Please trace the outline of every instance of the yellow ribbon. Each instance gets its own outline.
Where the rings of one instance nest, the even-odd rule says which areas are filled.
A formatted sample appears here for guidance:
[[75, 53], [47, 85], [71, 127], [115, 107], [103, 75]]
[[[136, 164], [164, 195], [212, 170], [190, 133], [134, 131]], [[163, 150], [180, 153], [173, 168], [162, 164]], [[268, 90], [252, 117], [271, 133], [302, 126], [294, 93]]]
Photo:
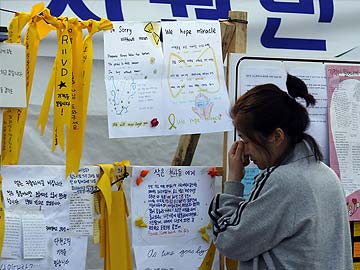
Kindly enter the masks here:
[[72, 84], [72, 46], [70, 41], [69, 22], [67, 18], [60, 17], [57, 21], [60, 21], [60, 27], [57, 28], [58, 34], [58, 49], [56, 59], [55, 84], [54, 103], [54, 113], [53, 136], [52, 150], [55, 151], [56, 146], [59, 145], [64, 152], [64, 143], [65, 125], [67, 128], [71, 106], [70, 99]]
[[198, 231], [199, 232], [201, 233], [202, 237], [202, 239], [208, 243], [209, 243], [209, 236], [206, 229], [207, 229], [207, 226], [202, 226], [204, 227], [200, 227]]
[[[38, 14], [40, 12], [44, 9], [44, 4], [40, 3], [32, 7], [31, 13], [17, 13], [10, 23], [9, 28], [10, 29], [8, 43], [21, 43], [21, 32], [26, 23], [30, 23], [26, 32], [24, 44], [26, 47], [26, 105], [28, 105], [30, 96], [36, 60], [40, 39], [45, 37], [49, 30], [46, 24], [40, 23], [41, 19]], [[2, 160], [3, 164], [17, 164], [19, 159], [23, 135], [27, 112], [27, 108], [21, 109], [12, 108], [4, 110], [3, 119], [3, 131]]]
[[213, 242], [212, 241], [205, 256], [200, 266], [199, 267], [200, 270], [211, 270], [212, 268], [213, 263], [215, 255], [216, 248]]
[[69, 119], [69, 123], [67, 128], [66, 141], [66, 176], [73, 172], [77, 174], [80, 166], [80, 162], [82, 154], [83, 143], [84, 125], [83, 118], [84, 120], [83, 103], [83, 78], [82, 74], [83, 66], [82, 60], [79, 56], [82, 52], [82, 26], [75, 17], [69, 20], [71, 33], [70, 36], [72, 40], [72, 80], [71, 99], [70, 97], [71, 105]]
[[132, 260], [130, 243], [130, 239], [128, 233], [127, 218], [129, 214], [124, 191], [122, 186], [122, 182], [119, 182], [119, 187], [118, 191], [112, 191], [111, 185], [114, 177], [114, 165], [110, 164], [99, 164], [102, 174], [97, 184], [97, 186], [101, 191], [99, 195], [100, 201], [100, 257], [104, 258], [104, 269], [113, 270], [117, 269], [132, 270]]
[[93, 52], [93, 47], [92, 36], [97, 32], [103, 30], [111, 30], [113, 27], [112, 23], [107, 19], [101, 18], [100, 22], [91, 19], [84, 23], [88, 30], [88, 33], [83, 42], [83, 76], [84, 80], [83, 85], [84, 108], [83, 106], [84, 125], [85, 127], [86, 120], [86, 116], [88, 104], [88, 100], [90, 87], [90, 83], [92, 70]]
[[109, 215], [111, 214], [112, 202], [112, 198], [111, 194], [112, 190], [111, 185], [113, 181], [114, 177], [114, 166], [111, 164], [100, 164], [97, 166], [100, 166], [101, 170], [101, 174], [102, 174], [97, 184], [97, 186], [100, 190], [105, 200], [106, 208]]
[[[102, 19], [98, 21], [91, 20], [79, 22], [77, 18], [72, 18], [68, 19], [63, 17], [57, 18], [51, 16], [49, 9], [44, 9], [43, 14], [44, 20], [55, 27], [58, 33], [58, 50], [50, 80], [44, 98], [43, 104], [37, 125], [41, 127], [40, 135], [43, 135], [46, 125], [52, 97], [55, 89], [54, 102], [54, 118], [52, 150], [55, 151], [57, 145], [60, 145], [61, 149], [64, 150], [64, 127], [66, 127], [66, 176], [73, 172], [77, 174], [80, 166], [86, 122], [86, 118], [92, 68], [93, 51], [92, 46], [92, 37], [94, 33], [103, 30], [108, 30], [113, 28], [112, 23], [106, 19]], [[82, 28], [88, 29], [88, 35], [82, 40]]]
[[35, 4], [32, 8], [30, 12], [30, 13], [21, 12], [15, 13], [14, 17], [11, 21], [8, 28], [8, 40], [5, 42], [12, 43], [21, 43], [21, 33], [23, 29], [26, 25], [32, 18], [36, 16], [43, 10], [44, 10], [44, 3], [40, 2], [42, 3]]
[[105, 269], [116, 270], [120, 269], [127, 270], [132, 270], [132, 259], [130, 241], [127, 224], [128, 210], [125, 196], [124, 192], [122, 188], [120, 188], [119, 191], [112, 192], [113, 202], [113, 206], [112, 213], [108, 215], [108, 224], [106, 236], [107, 238], [106, 240], [109, 254], [108, 252], [105, 257], [106, 262], [103, 264], [107, 267], [108, 266], [110, 267]]
[[238, 268], [238, 261], [235, 260], [227, 257], [225, 257], [225, 261], [226, 269], [229, 270], [237, 270]]
[[[107, 217], [111, 214], [112, 202], [112, 191], [111, 184], [113, 180], [114, 176], [114, 166], [111, 164], [99, 164], [101, 171], [101, 176], [97, 184], [97, 188], [100, 189], [100, 215], [101, 213], [100, 222], [100, 257], [104, 258], [106, 263], [106, 254], [109, 254], [107, 250], [108, 250], [108, 241], [106, 241], [107, 237], [106, 232], [107, 234], [107, 229], [108, 225], [107, 224], [108, 220]], [[105, 267], [106, 270], [110, 268]]]
[[2, 250], [4, 238], [5, 220], [5, 213], [3, 205], [3, 201], [2, 190], [2, 177], [0, 174], [0, 255], [2, 254]]

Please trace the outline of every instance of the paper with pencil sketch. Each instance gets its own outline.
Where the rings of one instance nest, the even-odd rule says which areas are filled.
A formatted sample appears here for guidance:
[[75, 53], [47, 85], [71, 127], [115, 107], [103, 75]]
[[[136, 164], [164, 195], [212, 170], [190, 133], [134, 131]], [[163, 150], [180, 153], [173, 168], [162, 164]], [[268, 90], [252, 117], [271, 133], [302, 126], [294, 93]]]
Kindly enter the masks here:
[[[162, 62], [163, 58], [160, 39], [160, 24], [155, 22], [149, 23], [134, 22], [130, 23], [120, 22], [113, 22], [114, 28], [110, 31], [104, 32], [104, 49], [105, 81], [107, 93], [108, 122], [109, 136], [111, 138], [151, 136], [161, 135], [162, 131], [161, 127], [164, 122], [162, 118], [161, 76], [162, 70]], [[155, 126], [150, 121], [156, 118], [159, 125]]]

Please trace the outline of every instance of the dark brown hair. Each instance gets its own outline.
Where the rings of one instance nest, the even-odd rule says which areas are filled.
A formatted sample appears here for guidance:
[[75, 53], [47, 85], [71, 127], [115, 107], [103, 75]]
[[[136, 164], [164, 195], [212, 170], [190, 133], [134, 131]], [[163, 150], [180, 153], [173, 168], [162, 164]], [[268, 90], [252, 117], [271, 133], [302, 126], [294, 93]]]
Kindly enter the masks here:
[[289, 139], [291, 146], [294, 147], [296, 143], [305, 140], [310, 146], [314, 154], [316, 160], [322, 160], [323, 156], [315, 139], [311, 136], [305, 133], [310, 123], [309, 115], [305, 107], [295, 100], [295, 98], [303, 98], [306, 103], [306, 107], [315, 105], [315, 100], [313, 96], [308, 93], [308, 89], [305, 83], [297, 77], [288, 74], [286, 84], [289, 93], [284, 92], [277, 86], [273, 84], [265, 84], [256, 86], [248, 91], [237, 100], [231, 109], [231, 116], [236, 129], [245, 132], [244, 134], [258, 144], [263, 145], [262, 140], [268, 136], [277, 128], [281, 128]]

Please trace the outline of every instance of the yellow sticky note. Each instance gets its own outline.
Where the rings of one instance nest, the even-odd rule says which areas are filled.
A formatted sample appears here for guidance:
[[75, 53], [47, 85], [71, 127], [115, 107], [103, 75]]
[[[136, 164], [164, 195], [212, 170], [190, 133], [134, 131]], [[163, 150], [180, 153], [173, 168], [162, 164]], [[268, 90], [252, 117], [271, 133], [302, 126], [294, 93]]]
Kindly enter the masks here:
[[354, 262], [353, 265], [353, 270], [360, 270], [360, 262]]
[[360, 236], [360, 222], [356, 221], [355, 220], [354, 225], [353, 236], [355, 237]]
[[353, 257], [356, 258], [360, 257], [360, 242], [354, 242], [353, 245]]

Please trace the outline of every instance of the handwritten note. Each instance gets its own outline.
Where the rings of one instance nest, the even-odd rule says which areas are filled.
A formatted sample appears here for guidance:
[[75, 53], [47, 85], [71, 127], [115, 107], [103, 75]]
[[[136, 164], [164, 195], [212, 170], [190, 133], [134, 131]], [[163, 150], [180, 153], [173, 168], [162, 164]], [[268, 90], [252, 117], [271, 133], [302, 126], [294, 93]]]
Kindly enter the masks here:
[[78, 175], [72, 174], [70, 175], [68, 180], [70, 181], [72, 191], [69, 198], [70, 198], [69, 214], [70, 220], [70, 231], [77, 234], [84, 235], [93, 235], [93, 223], [94, 217], [93, 213], [94, 197], [92, 193], [95, 189], [96, 184], [99, 178], [100, 170], [99, 166], [80, 167]]
[[1, 259], [0, 262], [0, 269], [3, 270], [48, 270], [49, 268], [46, 259], [36, 260], [32, 259], [32, 260], [20, 260]]
[[18, 215], [10, 212], [6, 212], [5, 215], [5, 232], [3, 246], [1, 256], [3, 258], [8, 258], [15, 259], [20, 258], [20, 254], [21, 234], [21, 217]]
[[23, 245], [23, 255], [24, 259], [39, 259], [44, 258], [47, 254], [47, 238], [45, 225], [45, 221], [43, 215], [39, 214], [31, 214], [22, 216]]
[[55, 270], [75, 270], [73, 269], [81, 270], [85, 270], [86, 257], [87, 249], [87, 237], [81, 236], [55, 236], [52, 240], [52, 254], [51, 265], [50, 269]]
[[175, 270], [182, 269], [193, 270], [197, 270], [201, 263], [208, 249], [208, 244], [204, 243], [205, 244], [194, 245], [187, 245], [186, 247], [152, 246], [138, 246], [134, 247], [134, 251], [137, 268], [139, 270]]
[[78, 175], [71, 173], [68, 179], [71, 185], [71, 191], [78, 194], [90, 194], [95, 190], [96, 184], [99, 178], [100, 172], [100, 168], [97, 166], [87, 166], [79, 168]]
[[6, 209], [24, 209], [40, 211], [41, 210], [45, 218], [46, 230], [50, 232], [64, 232], [69, 230], [69, 198], [70, 186], [69, 181], [65, 181], [65, 171], [64, 166], [4, 166], [2, 169], [3, 183], [3, 192]]
[[[161, 93], [162, 55], [160, 39], [160, 23], [135, 23], [115, 22], [113, 30], [104, 33], [104, 46], [105, 80], [107, 92], [108, 122], [109, 134], [110, 138], [130, 137], [139, 136], [151, 136], [160, 135], [163, 122], [161, 111], [162, 102]], [[153, 119], [157, 119], [158, 125], [154, 126]]]
[[26, 79], [25, 50], [25, 46], [18, 44], [0, 43], [0, 107], [26, 107]]
[[[141, 269], [146, 266], [151, 268], [151, 264], [156, 270], [155, 265], [163, 267], [171, 266], [175, 265], [185, 258], [192, 257], [192, 259], [187, 260], [187, 265], [186, 269], [196, 269], [190, 262], [198, 257], [201, 257], [208, 247], [208, 243], [203, 240], [199, 228], [206, 226], [210, 222], [207, 213], [210, 202], [214, 194], [214, 180], [208, 175], [209, 167], [133, 167], [131, 183], [132, 243], [134, 247], [136, 262], [137, 266]], [[148, 174], [140, 185], [136, 185], [136, 179], [144, 169], [149, 170]], [[135, 222], [141, 217], [147, 227], [137, 227]], [[187, 251], [183, 250], [183, 246], [192, 251]], [[182, 269], [176, 267], [173, 269]], [[195, 252], [199, 249], [198, 253]]]
[[230, 105], [224, 78], [221, 44], [220, 26], [219, 22], [191, 21], [178, 21], [176, 22], [162, 22], [164, 57], [163, 90], [164, 98], [164, 113], [166, 117], [166, 127], [163, 132], [166, 134], [181, 134], [218, 132], [232, 129], [232, 124], [228, 114]]
[[93, 224], [94, 220], [93, 209], [93, 194], [84, 194], [80, 195], [76, 194], [70, 194], [70, 206], [69, 210], [70, 222], [70, 231], [77, 234], [84, 235], [93, 235]]

